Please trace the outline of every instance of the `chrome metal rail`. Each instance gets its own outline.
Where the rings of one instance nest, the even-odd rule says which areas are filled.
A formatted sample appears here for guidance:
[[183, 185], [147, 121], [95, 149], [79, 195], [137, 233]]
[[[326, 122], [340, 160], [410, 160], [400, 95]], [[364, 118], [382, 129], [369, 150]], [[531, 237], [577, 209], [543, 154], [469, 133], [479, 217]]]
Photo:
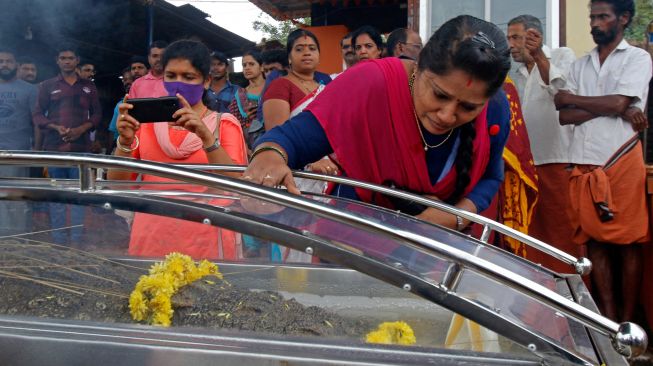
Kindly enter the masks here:
[[[576, 273], [582, 276], [589, 274], [592, 268], [590, 260], [583, 257], [577, 258], [544, 242], [480, 215], [465, 211], [442, 202], [432, 200], [422, 196], [390, 188], [384, 186], [336, 176], [331, 176], [301, 171], [292, 171], [295, 177], [331, 182], [369, 190], [378, 193], [412, 201], [455, 215], [462, 217], [483, 227], [480, 241], [487, 243], [492, 232], [495, 231], [519, 241], [524, 244], [541, 251], [561, 261], [574, 267]], [[180, 164], [179, 166], [187, 168], [228, 172], [242, 172], [247, 168], [243, 166], [215, 165], [190, 165]]]
[[[11, 151], [0, 151], [0, 164], [33, 165], [78, 166], [80, 173], [80, 193], [91, 192], [95, 189], [89, 176], [93, 171], [88, 167], [119, 169], [148, 174], [237, 193], [274, 203], [278, 203], [325, 218], [341, 222], [418, 246], [458, 264], [448, 276], [455, 279], [466, 266], [509, 287], [517, 290], [547, 305], [588, 327], [611, 337], [617, 351], [628, 357], [637, 356], [645, 351], [648, 340], [645, 332], [635, 324], [627, 322], [619, 324], [576, 303], [537, 283], [499, 266], [463, 251], [421, 235], [387, 226], [352, 213], [341, 211], [327, 205], [282, 191], [219, 175], [167, 164], [124, 158], [84, 154], [61, 154], [41, 152]], [[468, 218], [480, 220], [490, 226], [491, 222], [476, 215], [456, 211], [449, 206], [397, 191], [387, 191], [397, 197], [411, 199]], [[454, 291], [444, 284], [443, 291]]]

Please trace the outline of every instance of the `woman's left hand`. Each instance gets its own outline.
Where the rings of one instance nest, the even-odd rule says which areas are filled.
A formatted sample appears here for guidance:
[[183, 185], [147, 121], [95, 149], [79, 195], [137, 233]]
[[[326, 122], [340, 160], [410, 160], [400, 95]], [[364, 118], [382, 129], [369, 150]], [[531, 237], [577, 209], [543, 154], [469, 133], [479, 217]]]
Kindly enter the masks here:
[[310, 171], [327, 175], [338, 175], [338, 166], [332, 162], [330, 158], [327, 157], [320, 160], [309, 165], [308, 167]]
[[202, 121], [202, 117], [195, 111], [192, 108], [186, 99], [179, 93], [176, 95], [181, 103], [182, 107], [173, 114], [173, 117], [176, 121], [168, 123], [172, 126], [177, 126], [182, 127], [191, 132], [196, 134], [204, 143], [212, 143], [213, 135]]
[[[428, 208], [420, 214], [415, 217], [425, 221], [445, 226], [454, 229], [458, 229], [458, 223], [456, 215], [450, 214], [434, 208]], [[466, 211], [473, 213], [477, 213], [477, 209], [474, 203], [467, 198], [462, 198], [455, 206], [460, 209]], [[424, 197], [437, 201], [441, 201], [442, 200], [435, 196], [427, 196]], [[463, 226], [467, 227], [470, 222], [466, 220], [463, 220]]]

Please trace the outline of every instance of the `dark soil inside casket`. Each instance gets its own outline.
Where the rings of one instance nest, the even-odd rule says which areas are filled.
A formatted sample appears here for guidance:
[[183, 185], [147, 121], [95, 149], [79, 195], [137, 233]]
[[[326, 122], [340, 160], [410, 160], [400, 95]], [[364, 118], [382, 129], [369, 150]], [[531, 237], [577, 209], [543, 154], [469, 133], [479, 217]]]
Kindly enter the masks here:
[[[0, 241], [0, 314], [108, 322], [134, 323], [129, 313], [128, 298], [140, 276], [147, 273], [146, 269], [138, 268], [115, 262], [84, 252], [47, 244], [39, 245]], [[208, 328], [227, 328], [292, 335], [343, 336], [361, 338], [376, 326], [371, 321], [347, 319], [316, 306], [307, 307], [292, 299], [286, 299], [278, 293], [266, 291], [260, 292], [239, 288], [215, 277], [209, 276], [179, 290], [172, 298], [174, 312], [172, 326], [190, 326]]]

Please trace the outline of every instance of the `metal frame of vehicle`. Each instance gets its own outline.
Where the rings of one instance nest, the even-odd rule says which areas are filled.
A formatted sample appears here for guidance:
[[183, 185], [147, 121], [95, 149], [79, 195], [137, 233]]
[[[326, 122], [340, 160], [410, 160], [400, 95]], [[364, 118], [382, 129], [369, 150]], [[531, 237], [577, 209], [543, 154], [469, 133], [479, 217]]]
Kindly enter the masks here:
[[[469, 318], [520, 343], [545, 359], [555, 356], [575, 363], [592, 364], [592, 360], [552, 343], [545, 338], [509, 320], [492, 310], [456, 294], [456, 285], [463, 268], [471, 269], [531, 297], [588, 327], [597, 340], [606, 335], [610, 337], [619, 352], [628, 356], [635, 355], [646, 348], [646, 335], [639, 327], [631, 323], [618, 324], [522, 276], [480, 258], [424, 236], [383, 226], [353, 213], [340, 211], [323, 204], [274, 189], [259, 186], [244, 181], [195, 170], [204, 166], [193, 169], [137, 160], [81, 154], [58, 154], [34, 152], [0, 152], [0, 164], [78, 166], [80, 170], [79, 188], [63, 189], [56, 184], [12, 185], [10, 181], [0, 182], [0, 187], [5, 199], [67, 202], [113, 208], [122, 208], [182, 218], [193, 221], [216, 224], [245, 233], [255, 227], [266, 238], [357, 270], [409, 291]], [[287, 206], [369, 231], [379, 233], [446, 258], [455, 263], [442, 283], [435, 284], [400, 269], [348, 251], [306, 233], [295, 229], [265, 222], [222, 208], [196, 203], [152, 196], [127, 194], [123, 195], [108, 194], [96, 188], [93, 172], [95, 168], [125, 169], [224, 190]], [[413, 200], [466, 218], [484, 225], [483, 239], [491, 229], [509, 235], [551, 254], [585, 272], [589, 266], [584, 260], [578, 260], [547, 245], [499, 224], [473, 214], [411, 194], [341, 178], [327, 178], [346, 184], [357, 185], [383, 193]], [[324, 177], [303, 173], [297, 174], [320, 180]]]

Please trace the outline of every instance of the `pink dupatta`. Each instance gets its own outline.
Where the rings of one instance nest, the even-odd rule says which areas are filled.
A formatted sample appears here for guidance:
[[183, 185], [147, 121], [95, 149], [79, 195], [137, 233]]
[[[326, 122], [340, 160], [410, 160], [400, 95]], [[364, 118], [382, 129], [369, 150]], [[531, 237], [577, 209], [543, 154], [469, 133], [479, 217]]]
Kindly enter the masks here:
[[[189, 132], [180, 145], [176, 146], [170, 142], [169, 127], [167, 122], [154, 123], [153, 129], [159, 145], [165, 154], [174, 159], [181, 160], [186, 158], [201, 148], [202, 148], [203, 144], [200, 138], [195, 134]], [[214, 132], [217, 126], [217, 119], [216, 112], [212, 112], [206, 114], [202, 119], [203, 122], [211, 132]]]
[[[413, 103], [408, 84], [408, 77], [402, 62], [394, 57], [360, 63], [343, 73], [326, 88], [306, 109], [314, 115], [322, 126], [344, 172], [351, 178], [377, 184], [383, 184], [390, 181], [399, 187], [415, 192], [433, 195], [445, 200], [454, 192], [457, 175], [455, 168], [451, 169], [446, 176], [434, 185], [430, 182], [425, 153], [413, 112]], [[476, 127], [476, 137], [473, 144], [473, 157], [470, 173], [470, 182], [464, 193], [469, 193], [484, 174], [489, 160], [490, 140], [487, 125], [487, 104], [474, 122]], [[368, 191], [357, 188], [357, 194], [363, 201], [371, 202], [374, 196]], [[375, 202], [384, 206], [393, 207], [386, 199]]]

